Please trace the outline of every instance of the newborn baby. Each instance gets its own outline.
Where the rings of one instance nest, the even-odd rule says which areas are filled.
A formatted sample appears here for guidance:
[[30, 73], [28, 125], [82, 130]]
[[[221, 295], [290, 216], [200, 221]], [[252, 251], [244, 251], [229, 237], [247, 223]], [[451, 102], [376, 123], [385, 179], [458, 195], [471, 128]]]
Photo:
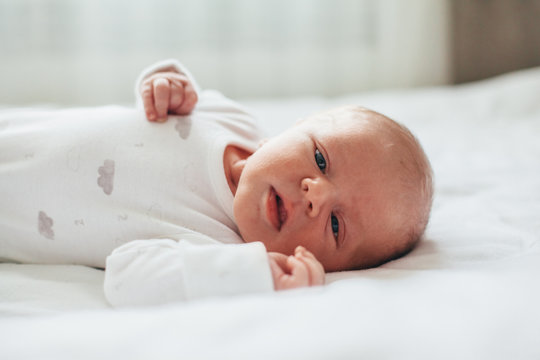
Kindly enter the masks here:
[[140, 106], [149, 122], [141, 121], [138, 111], [119, 107], [46, 112], [38, 116], [4, 113], [0, 118], [0, 187], [3, 201], [0, 217], [0, 260], [40, 263], [73, 263], [105, 268], [105, 294], [111, 305], [146, 305], [211, 296], [276, 290], [324, 284], [324, 272], [373, 267], [406, 254], [419, 241], [428, 221], [432, 196], [431, 167], [418, 142], [406, 128], [381, 114], [356, 106], [348, 106], [305, 117], [278, 137], [263, 141], [252, 116], [244, 108], [215, 92], [202, 91], [187, 70], [176, 61], [166, 61], [147, 68], [139, 78], [136, 89]]

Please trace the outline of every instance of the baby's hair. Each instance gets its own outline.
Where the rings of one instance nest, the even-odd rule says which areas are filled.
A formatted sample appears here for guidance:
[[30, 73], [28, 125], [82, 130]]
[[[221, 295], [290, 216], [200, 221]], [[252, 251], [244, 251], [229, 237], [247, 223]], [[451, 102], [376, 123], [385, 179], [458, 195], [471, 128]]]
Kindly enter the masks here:
[[399, 162], [400, 174], [397, 180], [400, 188], [407, 191], [401, 191], [395, 197], [395, 206], [401, 213], [397, 224], [399, 235], [397, 245], [392, 247], [387, 256], [381, 259], [377, 259], [376, 263], [370, 264], [366, 267], [377, 266], [404, 256], [414, 249], [421, 239], [428, 223], [433, 199], [433, 172], [429, 161], [420, 143], [407, 127], [377, 112], [360, 107], [353, 106], [348, 109], [356, 114], [359, 118], [367, 123], [366, 130], [375, 132], [380, 135], [382, 149], [390, 152], [392, 158]]
[[429, 160], [426, 155], [417, 138], [412, 134], [410, 130], [403, 125], [391, 119], [386, 118], [395, 128], [396, 134], [402, 141], [402, 148], [398, 150], [403, 157], [400, 161], [402, 166], [402, 171], [400, 179], [405, 188], [410, 189], [412, 192], [403, 192], [405, 197], [410, 197], [413, 199], [405, 199], [409, 204], [413, 202], [416, 206], [408, 207], [408, 212], [414, 220], [406, 233], [405, 241], [402, 246], [398, 246], [394, 252], [385, 262], [393, 260], [403, 256], [413, 250], [420, 241], [428, 223], [433, 200], [433, 172]]

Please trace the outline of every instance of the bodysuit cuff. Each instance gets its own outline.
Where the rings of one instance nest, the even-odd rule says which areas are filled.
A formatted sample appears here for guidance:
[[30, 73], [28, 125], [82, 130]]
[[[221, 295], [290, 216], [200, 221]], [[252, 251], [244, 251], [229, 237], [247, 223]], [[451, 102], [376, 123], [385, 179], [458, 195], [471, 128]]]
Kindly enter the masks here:
[[186, 272], [185, 277], [186, 293], [191, 298], [202, 298], [216, 294], [225, 295], [267, 292], [273, 291], [273, 281], [267, 253], [263, 244], [258, 242], [229, 246], [216, 247], [216, 253], [211, 256], [213, 264], [208, 266], [208, 251], [194, 252], [186, 260]]

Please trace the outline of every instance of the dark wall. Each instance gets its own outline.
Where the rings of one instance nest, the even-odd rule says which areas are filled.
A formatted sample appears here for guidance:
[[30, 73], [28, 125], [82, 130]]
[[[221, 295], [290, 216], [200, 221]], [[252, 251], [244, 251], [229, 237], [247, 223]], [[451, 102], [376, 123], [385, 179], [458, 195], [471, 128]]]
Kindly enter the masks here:
[[540, 65], [540, 0], [449, 0], [452, 8], [453, 82], [459, 83], [478, 80], [511, 71]]

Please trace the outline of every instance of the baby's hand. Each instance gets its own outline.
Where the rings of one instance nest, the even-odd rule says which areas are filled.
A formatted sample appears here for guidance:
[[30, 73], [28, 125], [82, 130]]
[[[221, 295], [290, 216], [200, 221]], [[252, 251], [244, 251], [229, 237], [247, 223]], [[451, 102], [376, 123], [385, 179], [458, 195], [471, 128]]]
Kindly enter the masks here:
[[272, 252], [268, 253], [274, 284], [275, 290], [281, 290], [307, 286], [312, 286], [323, 285], [325, 280], [325, 272], [323, 267], [313, 254], [299, 245], [295, 250], [295, 255], [287, 256], [283, 254]]
[[150, 121], [164, 122], [167, 118], [167, 114], [188, 115], [193, 109], [198, 99], [195, 91], [188, 78], [184, 75], [174, 72], [158, 72], [143, 80], [140, 90], [142, 101], [147, 118]]

